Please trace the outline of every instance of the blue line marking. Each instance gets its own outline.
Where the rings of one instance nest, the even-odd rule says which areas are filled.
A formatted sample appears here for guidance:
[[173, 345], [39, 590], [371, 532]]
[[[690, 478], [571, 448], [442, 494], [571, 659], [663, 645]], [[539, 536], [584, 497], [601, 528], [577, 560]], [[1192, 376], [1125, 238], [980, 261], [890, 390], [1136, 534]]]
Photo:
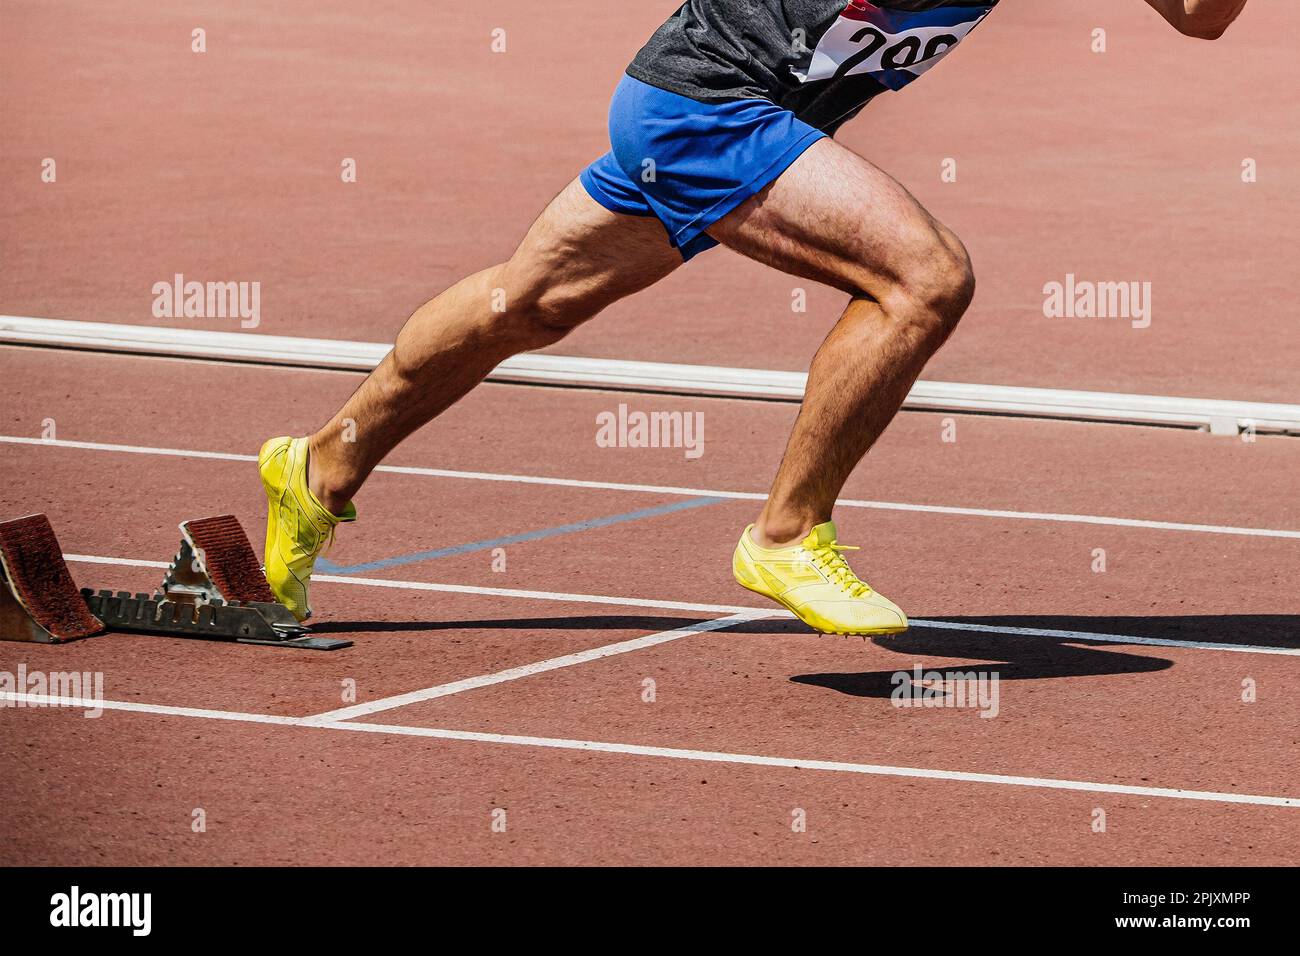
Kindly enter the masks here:
[[730, 499], [714, 497], [698, 497], [621, 514], [587, 520], [528, 532], [348, 566], [337, 565], [324, 558], [318, 560], [317, 569], [329, 573], [357, 573], [380, 570], [451, 556], [604, 527], [721, 503]]

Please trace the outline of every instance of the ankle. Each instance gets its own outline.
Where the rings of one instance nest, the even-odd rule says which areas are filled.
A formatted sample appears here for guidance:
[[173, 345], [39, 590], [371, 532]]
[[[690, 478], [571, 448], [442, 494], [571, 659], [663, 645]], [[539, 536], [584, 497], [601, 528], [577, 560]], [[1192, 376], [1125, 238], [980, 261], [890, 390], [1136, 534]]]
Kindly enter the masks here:
[[346, 508], [351, 496], [349, 492], [333, 479], [334, 472], [330, 466], [329, 457], [322, 451], [323, 445], [318, 440], [318, 436], [313, 435], [309, 440], [307, 467], [307, 484], [312, 493], [326, 510], [336, 516], [342, 514]]
[[750, 531], [751, 538], [761, 547], [768, 549], [776, 549], [794, 546], [801, 542], [814, 526], [814, 522], [805, 523], [797, 519], [773, 519], [763, 515], [757, 520]]

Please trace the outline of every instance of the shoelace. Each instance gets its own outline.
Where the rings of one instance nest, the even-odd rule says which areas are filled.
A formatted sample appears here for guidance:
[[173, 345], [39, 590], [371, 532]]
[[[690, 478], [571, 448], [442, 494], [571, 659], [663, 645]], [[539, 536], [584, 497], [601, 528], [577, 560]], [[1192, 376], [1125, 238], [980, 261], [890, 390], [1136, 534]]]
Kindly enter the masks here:
[[861, 549], [856, 546], [841, 545], [834, 540], [830, 544], [810, 551], [815, 564], [825, 571], [838, 586], [854, 597], [861, 597], [871, 592], [873, 588], [858, 578], [840, 552]]

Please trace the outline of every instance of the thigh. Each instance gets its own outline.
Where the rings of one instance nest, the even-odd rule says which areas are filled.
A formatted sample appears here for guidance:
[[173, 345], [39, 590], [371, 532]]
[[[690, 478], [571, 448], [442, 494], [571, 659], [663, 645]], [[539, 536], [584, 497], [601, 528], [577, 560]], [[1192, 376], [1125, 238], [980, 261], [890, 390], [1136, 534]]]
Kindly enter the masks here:
[[595, 201], [577, 179], [572, 182], [553, 200], [531, 228], [506, 266], [508, 283], [517, 294], [546, 301], [576, 304], [595, 311], [610, 303], [652, 285], [682, 265], [681, 255], [669, 244], [664, 228], [656, 218], [615, 213]]
[[880, 298], [932, 261], [937, 252], [965, 256], [957, 237], [931, 216], [903, 186], [876, 166], [828, 138], [811, 145], [776, 181], [709, 228], [710, 235], [740, 253], [791, 274], [820, 281], [848, 292]]

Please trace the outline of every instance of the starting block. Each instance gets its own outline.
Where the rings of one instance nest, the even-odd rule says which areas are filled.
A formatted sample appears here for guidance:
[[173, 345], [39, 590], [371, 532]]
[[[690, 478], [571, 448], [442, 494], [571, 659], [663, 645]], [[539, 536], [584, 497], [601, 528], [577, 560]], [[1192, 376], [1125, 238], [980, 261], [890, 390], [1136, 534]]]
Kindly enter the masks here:
[[103, 623], [92, 614], [78, 593], [52, 527], [44, 514], [35, 514], [0, 524], [0, 634], [5, 640], [41, 643], [57, 643], [98, 634], [105, 630]]
[[108, 630], [330, 651], [350, 646], [352, 641], [312, 636], [272, 594], [243, 527], [232, 514], [181, 522], [182, 540], [159, 589], [154, 595], [76, 587], [46, 515], [34, 515], [0, 524], [0, 557], [3, 563], [0, 585], [0, 639], [52, 643], [88, 636]]

